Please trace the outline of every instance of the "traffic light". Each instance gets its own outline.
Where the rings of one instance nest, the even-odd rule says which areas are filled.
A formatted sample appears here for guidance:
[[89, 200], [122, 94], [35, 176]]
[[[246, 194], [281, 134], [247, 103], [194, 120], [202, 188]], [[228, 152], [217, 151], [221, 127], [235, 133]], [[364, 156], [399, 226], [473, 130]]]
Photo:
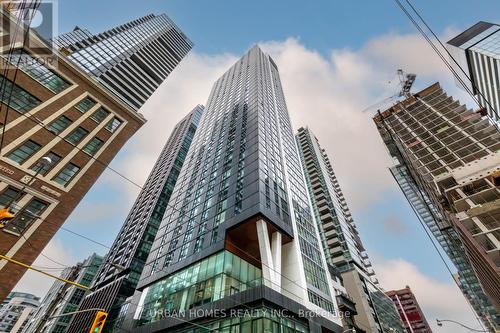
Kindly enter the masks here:
[[15, 217], [15, 214], [12, 214], [9, 210], [8, 208], [4, 208], [0, 209], [0, 229], [4, 227], [5, 226], [2, 222], [10, 220]]
[[108, 315], [108, 312], [98, 311], [95, 317], [93, 324], [90, 329], [89, 333], [98, 333], [102, 332], [102, 329]]

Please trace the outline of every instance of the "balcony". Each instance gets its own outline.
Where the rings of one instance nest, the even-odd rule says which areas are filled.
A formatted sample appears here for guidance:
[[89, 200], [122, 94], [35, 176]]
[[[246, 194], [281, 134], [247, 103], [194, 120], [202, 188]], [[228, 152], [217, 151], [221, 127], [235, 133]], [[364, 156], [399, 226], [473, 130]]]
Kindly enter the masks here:
[[336, 296], [336, 298], [339, 308], [340, 311], [345, 312], [349, 311], [351, 315], [355, 315], [357, 314], [354, 300], [347, 294], [342, 292], [339, 292]]

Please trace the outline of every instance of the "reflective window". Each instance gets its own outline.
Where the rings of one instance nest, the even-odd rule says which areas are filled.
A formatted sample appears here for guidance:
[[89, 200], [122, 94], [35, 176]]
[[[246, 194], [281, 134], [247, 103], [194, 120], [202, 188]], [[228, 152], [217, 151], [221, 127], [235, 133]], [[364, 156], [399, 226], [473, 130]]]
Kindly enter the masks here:
[[66, 137], [66, 140], [71, 143], [75, 145], [79, 143], [89, 132], [85, 129], [81, 127], [79, 127], [76, 129], [70, 134]]
[[89, 97], [86, 97], [76, 105], [76, 107], [80, 112], [84, 113], [86, 112], [96, 105], [96, 102]]
[[41, 145], [31, 140], [28, 140], [20, 146], [11, 152], [7, 157], [12, 160], [17, 162], [17, 163], [21, 164], [25, 161], [41, 148]]
[[65, 116], [61, 116], [55, 121], [51, 124], [49, 125], [48, 129], [52, 132], [56, 134], [58, 134], [65, 130], [72, 122], [70, 119]]
[[15, 207], [16, 202], [23, 196], [19, 195], [20, 191], [17, 189], [10, 187], [8, 187], [0, 196], [0, 205], [4, 208], [9, 206], [13, 206], [11, 210], [17, 210], [17, 207]]
[[79, 171], [80, 169], [81, 168], [71, 163], [65, 166], [65, 167], [57, 176], [53, 178], [53, 180], [61, 185], [66, 186], [74, 177]]
[[4, 230], [10, 231], [17, 234], [21, 234], [31, 223], [38, 219], [40, 214], [47, 208], [48, 204], [37, 199], [33, 199], [17, 214], [15, 218], [8, 223], [5, 227]]
[[89, 142], [83, 149], [83, 151], [92, 156], [101, 148], [104, 142], [100, 139], [96, 137], [93, 138], [93, 139], [89, 141]]
[[106, 129], [113, 133], [114, 132], [118, 129], [123, 122], [118, 118], [116, 117], [110, 121], [106, 126]]
[[156, 309], [161, 308], [168, 312], [173, 311], [184, 311], [203, 304], [209, 303], [233, 294], [261, 285], [262, 281], [261, 269], [227, 251], [223, 251], [198, 262], [179, 271], [153, 284], [148, 290], [145, 299], [144, 308], [141, 319], [142, 323], [156, 321], [161, 314], [155, 312]]
[[14, 51], [10, 58], [11, 63], [19, 68], [35, 80], [53, 92], [58, 93], [69, 87], [70, 83], [52, 70], [45, 66], [42, 61], [33, 57], [24, 50], [20, 49]]
[[0, 85], [5, 91], [10, 93], [4, 94], [0, 94], [0, 101], [5, 104], [9, 107], [21, 113], [29, 111], [40, 104], [40, 100], [35, 97], [19, 86], [13, 83], [2, 75], [0, 75]]
[[46, 164], [41, 164], [38, 160], [30, 169], [40, 173], [41, 175], [45, 175], [50, 170], [61, 160], [61, 156], [58, 155], [52, 152], [49, 152], [46, 156], [50, 158], [52, 162], [50, 165]]
[[110, 112], [106, 110], [101, 107], [102, 108], [100, 108], [90, 116], [90, 118], [98, 123], [101, 123], [110, 113]]

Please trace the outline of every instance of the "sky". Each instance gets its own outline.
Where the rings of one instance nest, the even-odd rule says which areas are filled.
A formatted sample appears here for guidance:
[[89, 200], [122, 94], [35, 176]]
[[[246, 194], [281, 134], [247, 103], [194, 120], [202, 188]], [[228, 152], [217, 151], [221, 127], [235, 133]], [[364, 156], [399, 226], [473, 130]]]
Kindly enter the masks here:
[[[340, 1], [334, 0], [296, 1], [160, 0], [127, 1], [65, 0], [58, 3], [58, 30], [65, 33], [77, 25], [96, 33], [150, 13], [166, 13], [196, 45], [141, 110], [149, 122], [128, 142], [110, 165], [139, 184], [143, 183], [176, 122], [195, 106], [206, 102], [212, 85], [244, 52], [257, 43], [273, 57], [279, 68], [288, 107], [294, 128], [309, 126], [327, 151], [351, 209], [361, 237], [383, 288], [387, 290], [411, 286], [435, 332], [466, 332], [455, 326], [435, 327], [435, 318], [458, 320], [474, 328], [480, 328], [471, 311], [388, 171], [392, 163], [371, 119], [376, 109], [367, 107], [398, 92], [397, 68], [417, 74], [416, 91], [437, 81], [451, 94], [470, 107], [474, 107], [461, 90], [456, 87], [451, 75], [392, 0], [369, 1], [365, 0]], [[111, 246], [138, 192], [138, 188], [106, 170], [63, 226]], [[414, 4], [439, 37], [445, 41], [480, 20], [499, 23], [500, 3], [496, 0], [431, 1], [421, 0]], [[105, 255], [106, 249], [67, 232], [61, 229], [36, 261], [36, 265], [53, 267], [55, 273], [64, 265], [72, 265], [94, 252]], [[52, 282], [29, 271], [15, 289], [43, 296]]]

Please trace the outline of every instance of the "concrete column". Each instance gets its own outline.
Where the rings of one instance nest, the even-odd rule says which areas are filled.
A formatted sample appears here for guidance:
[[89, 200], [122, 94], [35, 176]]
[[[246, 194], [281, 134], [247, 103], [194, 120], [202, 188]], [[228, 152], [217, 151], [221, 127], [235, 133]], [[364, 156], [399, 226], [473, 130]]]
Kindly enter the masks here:
[[262, 220], [256, 222], [257, 233], [260, 253], [262, 265], [262, 273], [264, 280], [264, 285], [268, 286], [272, 288], [272, 285], [275, 280], [274, 275], [274, 271], [273, 258], [269, 238], [269, 234], [266, 222]]
[[274, 265], [274, 274], [275, 278], [274, 283], [276, 291], [281, 291], [281, 269], [282, 243], [282, 235], [279, 231], [272, 233], [272, 241], [271, 245], [272, 257]]

